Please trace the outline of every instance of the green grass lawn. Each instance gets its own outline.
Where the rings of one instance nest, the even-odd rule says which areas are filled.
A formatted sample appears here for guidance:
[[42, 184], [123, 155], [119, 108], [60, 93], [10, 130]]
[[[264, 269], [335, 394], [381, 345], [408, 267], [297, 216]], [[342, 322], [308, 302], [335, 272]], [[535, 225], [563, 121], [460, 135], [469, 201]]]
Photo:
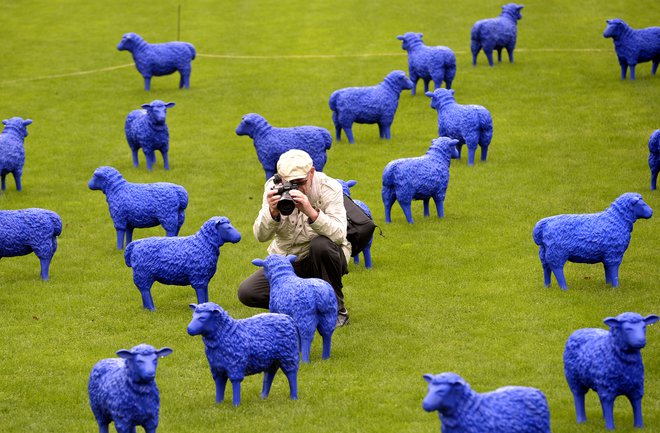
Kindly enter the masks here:
[[[181, 38], [197, 47], [189, 91], [177, 90], [179, 76], [155, 77], [147, 93], [128, 53], [115, 50], [124, 32], [136, 32], [152, 43], [177, 39], [177, 2], [24, 1], [3, 3], [0, 75], [0, 117], [31, 117], [22, 192], [17, 194], [12, 178], [0, 200], [0, 209], [39, 207], [56, 211], [65, 223], [48, 282], [41, 282], [35, 255], [0, 260], [0, 432], [88, 432], [97, 430], [86, 392], [89, 371], [97, 361], [140, 343], [173, 347], [174, 354], [160, 361], [157, 380], [161, 395], [160, 432], [438, 432], [438, 416], [423, 411], [424, 373], [457, 372], [481, 393], [506, 385], [534, 386], [547, 394], [554, 433], [599, 432], [605, 428], [596, 394], [587, 394], [588, 424], [576, 425], [572, 397], [563, 377], [562, 353], [566, 339], [575, 328], [604, 327], [602, 319], [627, 311], [660, 314], [660, 217], [638, 221], [620, 271], [620, 288], [606, 287], [601, 265], [566, 264], [568, 291], [545, 287], [532, 229], [537, 220], [554, 214], [600, 212], [623, 192], [638, 192], [660, 213], [660, 193], [649, 191], [648, 138], [660, 125], [660, 76], [650, 76], [650, 62], [637, 66], [637, 81], [622, 81], [611, 40], [602, 38], [606, 18], [621, 17], [636, 29], [660, 24], [659, 1], [525, 1], [514, 62], [488, 67], [483, 53], [472, 68], [468, 36], [475, 20], [498, 15], [503, 1], [300, 1], [181, 1]], [[335, 332], [331, 360], [321, 362], [321, 338], [314, 339], [311, 364], [299, 368], [299, 401], [290, 402], [285, 377], [279, 372], [268, 400], [260, 400], [261, 374], [243, 381], [241, 407], [214, 403], [214, 387], [200, 339], [185, 333], [195, 292], [189, 287], [153, 285], [156, 312], [145, 312], [121, 251], [115, 250], [115, 234], [103, 194], [86, 187], [96, 166], [113, 165], [131, 182], [169, 181], [183, 185], [191, 197], [181, 235], [191, 235], [212, 215], [226, 215], [243, 235], [242, 242], [223, 246], [209, 295], [236, 319], [259, 313], [236, 300], [237, 285], [255, 269], [250, 260], [265, 255], [266, 244], [257, 243], [250, 231], [259, 207], [265, 177], [250, 139], [233, 133], [243, 114], [256, 111], [276, 126], [320, 125], [334, 132], [327, 98], [337, 88], [378, 84], [392, 69], [408, 70], [406, 57], [396, 36], [408, 31], [423, 32], [427, 45], [447, 45], [457, 53], [456, 99], [459, 103], [485, 105], [494, 117], [494, 136], [487, 161], [468, 168], [465, 160], [452, 162], [444, 219], [422, 218], [422, 203], [413, 203], [414, 225], [408, 225], [398, 205], [393, 208], [393, 222], [385, 226], [380, 191], [382, 169], [392, 159], [423, 155], [437, 132], [437, 118], [419, 84], [417, 96], [402, 94], [390, 141], [380, 141], [375, 125], [355, 125], [356, 145], [334, 142], [324, 172], [336, 177], [359, 180], [352, 194], [369, 205], [385, 236], [374, 239], [372, 271], [352, 264], [343, 282], [352, 324]], [[163, 171], [160, 156], [153, 172], [133, 167], [122, 127], [129, 111], [155, 99], [177, 102], [167, 115], [171, 136], [170, 171]], [[660, 330], [648, 328], [648, 345], [643, 351], [646, 366], [645, 431], [660, 432]], [[624, 397], [615, 402], [616, 431], [633, 432], [632, 410]], [[164, 235], [162, 228], [136, 230], [135, 238]]]

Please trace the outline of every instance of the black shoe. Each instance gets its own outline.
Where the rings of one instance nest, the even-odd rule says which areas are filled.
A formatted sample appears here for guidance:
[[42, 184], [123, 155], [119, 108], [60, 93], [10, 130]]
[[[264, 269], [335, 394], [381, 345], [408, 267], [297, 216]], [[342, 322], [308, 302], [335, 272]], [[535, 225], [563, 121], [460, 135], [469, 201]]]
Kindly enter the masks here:
[[336, 327], [342, 327], [349, 324], [350, 322], [347, 310], [343, 308], [343, 310], [338, 312], [337, 318]]

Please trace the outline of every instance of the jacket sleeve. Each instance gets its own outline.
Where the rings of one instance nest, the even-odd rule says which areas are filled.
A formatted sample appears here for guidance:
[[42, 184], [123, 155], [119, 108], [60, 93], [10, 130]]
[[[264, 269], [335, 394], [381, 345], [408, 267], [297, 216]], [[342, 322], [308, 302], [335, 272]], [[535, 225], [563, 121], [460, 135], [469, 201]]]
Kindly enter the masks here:
[[266, 184], [262, 200], [262, 206], [258, 215], [253, 225], [253, 233], [256, 239], [260, 242], [265, 242], [272, 239], [281, 223], [281, 221], [276, 220], [271, 216], [267, 200], [267, 194], [270, 189], [272, 182], [268, 181]]
[[342, 245], [346, 239], [347, 227], [347, 220], [346, 211], [344, 205], [343, 193], [340, 186], [336, 188], [326, 185], [322, 198], [323, 206], [318, 210], [319, 214], [317, 218], [310, 226], [315, 232], [328, 238], [338, 245]]

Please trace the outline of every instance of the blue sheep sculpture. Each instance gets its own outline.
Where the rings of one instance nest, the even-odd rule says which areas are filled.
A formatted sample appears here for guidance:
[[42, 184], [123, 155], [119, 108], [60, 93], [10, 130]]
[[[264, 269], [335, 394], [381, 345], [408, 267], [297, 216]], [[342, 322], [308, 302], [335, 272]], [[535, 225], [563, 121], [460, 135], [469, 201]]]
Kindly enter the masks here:
[[385, 209], [385, 223], [391, 223], [391, 209], [395, 201], [399, 202], [408, 223], [413, 224], [413, 219], [411, 209], [412, 200], [423, 200], [425, 218], [429, 216], [429, 202], [433, 197], [439, 219], [444, 217], [444, 201], [449, 180], [449, 169], [451, 158], [455, 156], [457, 140], [446, 137], [439, 137], [434, 139], [428, 151], [421, 157], [397, 159], [388, 163], [383, 171], [382, 180], [382, 198]]
[[502, 49], [506, 48], [509, 57], [510, 63], [514, 62], [513, 52], [516, 44], [517, 36], [517, 21], [522, 19], [521, 9], [525, 6], [511, 3], [502, 6], [502, 11], [499, 17], [480, 20], [473, 25], [471, 33], [471, 48], [473, 63], [476, 67], [477, 56], [482, 48], [491, 67], [494, 65], [492, 54], [493, 50], [498, 51], [498, 62], [502, 61]]
[[185, 218], [185, 210], [188, 204], [188, 194], [184, 187], [176, 184], [163, 182], [143, 184], [127, 182], [118, 170], [112, 167], [104, 166], [97, 168], [87, 186], [92, 190], [100, 190], [105, 194], [109, 209], [110, 215], [113, 221], [117, 236], [117, 249], [122, 249], [124, 245], [124, 236], [127, 244], [131, 243], [134, 228], [147, 228], [162, 225], [166, 232], [167, 236], [177, 236]]
[[[364, 258], [365, 268], [370, 270], [372, 267], [372, 258], [370, 249], [373, 242], [373, 235], [367, 245], [362, 252]], [[344, 181], [341, 179], [336, 179], [340, 184], [342, 186], [343, 194], [347, 196], [352, 198], [350, 193], [350, 189], [357, 184], [357, 180], [352, 180]], [[363, 202], [354, 198], [353, 200], [357, 206], [358, 205], [365, 213], [369, 218], [373, 219], [372, 214], [369, 207]], [[360, 264], [359, 253], [353, 256], [354, 262], [356, 264]]]
[[17, 191], [22, 191], [22, 185], [21, 180], [25, 159], [24, 140], [28, 135], [27, 126], [33, 123], [31, 119], [23, 119], [19, 117], [13, 117], [2, 121], [4, 127], [0, 135], [0, 168], [1, 188], [2, 192], [6, 190], [6, 177], [10, 172], [13, 176], [15, 181]]
[[109, 425], [113, 421], [118, 433], [135, 433], [137, 425], [143, 427], [146, 433], [155, 433], [159, 422], [160, 395], [155, 380], [158, 359], [169, 355], [174, 351], [166, 346], [157, 350], [152, 346], [145, 344], [140, 344], [129, 350], [123, 349], [116, 352], [120, 358], [110, 358], [99, 361], [93, 368], [89, 377], [88, 390], [91, 409], [97, 422], [100, 433], [107, 433]]
[[241, 383], [246, 375], [264, 373], [261, 397], [265, 399], [268, 395], [276, 372], [280, 368], [288, 378], [291, 400], [297, 400], [297, 376], [299, 365], [299, 348], [298, 331], [292, 318], [283, 314], [262, 313], [246, 319], [236, 320], [231, 317], [217, 304], [210, 302], [197, 305], [189, 304], [194, 316], [186, 329], [190, 336], [201, 335], [205, 346], [205, 351], [216, 388], [216, 403], [223, 402], [227, 379], [231, 380], [233, 395], [233, 406], [239, 406], [241, 398]]
[[167, 110], [175, 105], [174, 101], [166, 103], [160, 100], [155, 100], [150, 103], [142, 105], [142, 110], [134, 110], [130, 112], [126, 119], [125, 126], [125, 134], [132, 153], [133, 163], [135, 167], [139, 167], [138, 150], [142, 149], [145, 155], [147, 169], [151, 171], [152, 167], [156, 160], [155, 155], [155, 151], [160, 151], [163, 159], [164, 169], [169, 170], [169, 164], [168, 156], [169, 146], [169, 131], [166, 121], [166, 116]]
[[416, 91], [417, 83], [420, 78], [424, 81], [424, 92], [429, 91], [429, 83], [432, 79], [436, 88], [441, 87], [443, 81], [445, 82], [446, 88], [450, 89], [456, 73], [456, 57], [454, 53], [450, 48], [443, 46], [426, 46], [422, 40], [423, 34], [421, 33], [408, 32], [403, 35], [396, 36], [402, 43], [402, 49], [408, 52], [409, 77], [413, 84], [411, 92], [414, 97]]
[[550, 416], [546, 396], [539, 390], [531, 387], [515, 386], [506, 386], [487, 393], [476, 393], [465, 380], [455, 373], [446, 372], [437, 375], [425, 374], [424, 379], [428, 384], [428, 392], [422, 403], [423, 409], [428, 412], [437, 411], [441, 424], [441, 433], [550, 433]]
[[34, 252], [40, 261], [41, 275], [42, 280], [48, 280], [50, 263], [57, 249], [57, 237], [62, 233], [62, 221], [58, 214], [52, 211], [38, 208], [30, 208], [19, 210], [0, 210], [0, 258], [7, 257], [23, 256]]
[[554, 274], [560, 288], [566, 290], [567, 286], [563, 270], [566, 261], [577, 263], [604, 263], [606, 285], [619, 286], [618, 270], [630, 241], [634, 222], [639, 218], [648, 219], [653, 215], [652, 209], [645, 203], [640, 194], [634, 193], [625, 193], [619, 197], [604, 211], [593, 214], [574, 214], [558, 215], [542, 219], [536, 223], [533, 232], [533, 240], [539, 247], [539, 254], [544, 273], [544, 282], [546, 287], [551, 286], [551, 274]]
[[263, 267], [265, 276], [270, 286], [270, 292], [269, 309], [271, 313], [280, 313], [290, 315], [297, 326], [301, 341], [302, 359], [303, 363], [309, 363], [312, 343], [316, 329], [323, 338], [322, 360], [330, 357], [332, 336], [336, 326], [337, 319], [338, 305], [335, 293], [331, 285], [322, 279], [316, 278], [300, 278], [295, 274], [292, 264], [296, 259], [295, 255], [284, 256], [271, 254], [264, 260], [256, 259], [251, 262], [255, 265]]
[[481, 161], [486, 162], [489, 147], [493, 134], [493, 123], [491, 114], [485, 107], [478, 105], [464, 105], [456, 103], [453, 90], [439, 88], [425, 94], [431, 99], [431, 108], [437, 110], [438, 116], [438, 135], [458, 139], [457, 150], [457, 158], [460, 159], [463, 144], [467, 144], [468, 152], [468, 166], [473, 166], [475, 158], [477, 146], [481, 146]]
[[127, 244], [124, 254], [125, 262], [127, 266], [133, 269], [133, 280], [142, 297], [143, 309], [155, 310], [151, 292], [152, 284], [157, 281], [163, 284], [184, 286], [191, 285], [196, 293], [198, 303], [208, 302], [208, 285], [211, 278], [215, 275], [219, 256], [219, 248], [227, 242], [236, 243], [241, 240], [241, 235], [231, 224], [229, 219], [225, 217], [211, 217], [196, 234], [183, 237], [154, 237], [137, 240]]
[[273, 127], [260, 114], [250, 113], [243, 116], [241, 122], [235, 131], [238, 136], [246, 135], [253, 139], [253, 143], [256, 150], [258, 159], [262, 165], [267, 179], [271, 178], [276, 172], [277, 162], [282, 154], [291, 149], [303, 150], [309, 154], [317, 171], [323, 171], [327, 158], [327, 150], [331, 148], [332, 142], [331, 134], [324, 128], [313, 126], [303, 126], [284, 128]]
[[651, 174], [651, 179], [650, 190], [656, 190], [658, 174], [660, 171], [660, 129], [653, 131], [650, 137], [648, 142], [649, 154], [648, 161]]
[[642, 316], [637, 313], [627, 312], [614, 317], [608, 317], [603, 321], [610, 329], [587, 328], [578, 330], [572, 333], [566, 343], [563, 357], [565, 376], [574, 398], [577, 422], [582, 423], [586, 421], [585, 402], [585, 394], [591, 389], [598, 393], [607, 429], [614, 429], [613, 407], [616, 396], [625, 395], [632, 405], [634, 418], [634, 427], [639, 428], [643, 427], [642, 409], [641, 405], [644, 392], [644, 367], [640, 350], [646, 346], [646, 326], [655, 323], [660, 319], [657, 315]]
[[615, 50], [621, 69], [621, 79], [625, 81], [628, 67], [630, 70], [630, 79], [635, 80], [635, 68], [637, 64], [650, 61], [652, 62], [652, 75], [655, 75], [660, 63], [660, 27], [652, 27], [641, 29], [633, 29], [621, 19], [617, 18], [615, 19], [607, 20], [607, 26], [603, 34], [604, 38], [612, 38], [614, 43]]
[[366, 124], [378, 124], [381, 139], [391, 139], [390, 129], [398, 106], [400, 95], [403, 90], [413, 88], [413, 83], [408, 79], [403, 71], [396, 70], [389, 73], [380, 84], [368, 87], [352, 87], [337, 90], [331, 94], [329, 101], [330, 108], [333, 112], [333, 121], [335, 128], [337, 141], [341, 141], [341, 132], [343, 128], [349, 143], [355, 143], [352, 128], [353, 123]]
[[171, 74], [178, 71], [180, 75], [179, 87], [188, 89], [190, 85], [191, 63], [196, 57], [196, 52], [195, 48], [192, 44], [185, 42], [172, 42], [156, 44], [151, 44], [145, 41], [140, 35], [133, 33], [125, 33], [116, 48], [120, 51], [125, 50], [131, 52], [138, 72], [144, 77], [145, 91], [150, 91], [150, 84], [152, 76], [162, 76]]

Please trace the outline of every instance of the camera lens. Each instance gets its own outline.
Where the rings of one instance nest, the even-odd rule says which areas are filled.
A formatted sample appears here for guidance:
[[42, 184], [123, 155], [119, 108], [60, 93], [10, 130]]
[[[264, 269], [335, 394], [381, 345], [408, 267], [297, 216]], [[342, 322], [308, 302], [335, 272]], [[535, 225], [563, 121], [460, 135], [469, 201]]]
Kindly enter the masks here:
[[282, 215], [287, 216], [291, 214], [295, 208], [295, 203], [288, 192], [284, 192], [281, 197], [277, 204], [277, 208]]

